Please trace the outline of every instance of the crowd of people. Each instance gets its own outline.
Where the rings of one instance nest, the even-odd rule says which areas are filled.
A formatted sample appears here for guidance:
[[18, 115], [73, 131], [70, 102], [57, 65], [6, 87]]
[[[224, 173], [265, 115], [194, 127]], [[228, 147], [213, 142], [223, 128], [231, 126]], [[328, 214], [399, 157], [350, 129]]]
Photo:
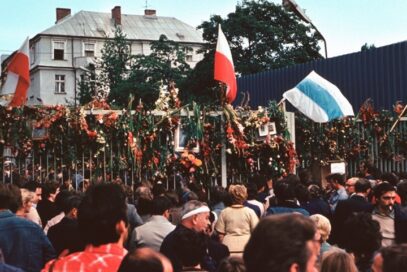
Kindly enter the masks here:
[[142, 271], [154, 272], [158, 271], [263, 272], [284, 271], [325, 272], [348, 271], [398, 272], [407, 271], [407, 176], [403, 173], [380, 173], [376, 167], [362, 162], [359, 175], [351, 178], [339, 173], [328, 174], [324, 183], [313, 180], [308, 170], [302, 170], [298, 174], [271, 178], [257, 173], [241, 184], [230, 184], [227, 189], [217, 185], [208, 189], [197, 181], [180, 182], [177, 190], [168, 190], [165, 180], [140, 181], [133, 188], [124, 184], [120, 178], [107, 182], [100, 180], [80, 184], [67, 179], [62, 181], [48, 180], [42, 183], [32, 179], [17, 185], [10, 183], [0, 183], [0, 271]]

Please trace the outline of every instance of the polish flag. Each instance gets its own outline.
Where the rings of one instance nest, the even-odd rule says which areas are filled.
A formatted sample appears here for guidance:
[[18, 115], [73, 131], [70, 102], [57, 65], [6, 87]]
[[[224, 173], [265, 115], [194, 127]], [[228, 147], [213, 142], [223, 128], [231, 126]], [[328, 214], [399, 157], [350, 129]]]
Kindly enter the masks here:
[[237, 92], [237, 87], [236, 78], [235, 74], [233, 61], [229, 45], [223, 32], [219, 23], [218, 38], [215, 55], [214, 66], [214, 79], [222, 82], [227, 85], [226, 98], [229, 103], [231, 103], [235, 100]]
[[7, 73], [7, 77], [4, 85], [2, 89], [1, 95], [11, 95], [12, 98], [8, 106], [17, 107], [24, 105], [26, 101], [27, 93], [28, 89], [30, 85], [29, 64], [29, 41], [28, 36], [27, 38], [22, 46], [15, 54], [12, 58], [6, 69]]

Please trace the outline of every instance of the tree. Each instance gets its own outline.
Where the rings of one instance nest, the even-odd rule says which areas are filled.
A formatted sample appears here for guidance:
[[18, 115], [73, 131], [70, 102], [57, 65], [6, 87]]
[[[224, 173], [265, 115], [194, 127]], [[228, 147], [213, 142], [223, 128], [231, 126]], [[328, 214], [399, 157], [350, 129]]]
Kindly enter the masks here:
[[[320, 58], [318, 43], [321, 39], [320, 35], [309, 25], [300, 20], [293, 12], [287, 11], [281, 6], [264, 0], [252, 1], [246, 0], [236, 6], [235, 12], [231, 13], [224, 19], [218, 15], [211, 16], [209, 20], [202, 23], [198, 28], [203, 30], [203, 39], [207, 42], [203, 49], [205, 55], [201, 65], [198, 63], [194, 70], [193, 75], [189, 83], [191, 89], [197, 91], [194, 82], [207, 82], [204, 86], [200, 86], [200, 90], [213, 88], [217, 83], [213, 81], [213, 65], [209, 66], [203, 63], [210, 63], [210, 59], [213, 58], [217, 40], [218, 24], [222, 24], [222, 29], [230, 45], [235, 67], [236, 73], [242, 75], [256, 73], [266, 70], [279, 68]], [[203, 68], [212, 70], [197, 70]]]
[[364, 52], [362, 51], [367, 51], [371, 49], [375, 49], [376, 48], [374, 44], [370, 44], [370, 45], [366, 43], [361, 47], [361, 51]]

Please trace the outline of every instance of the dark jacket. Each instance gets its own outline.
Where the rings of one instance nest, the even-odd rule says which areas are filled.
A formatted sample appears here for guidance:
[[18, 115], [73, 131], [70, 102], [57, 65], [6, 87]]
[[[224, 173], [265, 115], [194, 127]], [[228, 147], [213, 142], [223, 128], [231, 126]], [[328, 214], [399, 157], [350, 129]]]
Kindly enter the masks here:
[[349, 218], [352, 213], [358, 212], [362, 212], [371, 213], [373, 210], [374, 206], [370, 203], [363, 197], [358, 195], [354, 195], [347, 199], [339, 201], [333, 215], [332, 222], [332, 230], [331, 235], [330, 242], [338, 244], [339, 246], [343, 246], [343, 242], [347, 235], [343, 232], [343, 225], [345, 221]]
[[41, 219], [41, 221], [44, 228], [49, 220], [55, 216], [59, 214], [59, 212], [54, 202], [52, 202], [47, 199], [40, 200], [37, 206], [37, 210]]
[[26, 271], [40, 271], [44, 266], [47, 261], [56, 257], [55, 251], [42, 229], [36, 224], [27, 220], [16, 216], [8, 210], [0, 212], [0, 247], [3, 252], [5, 263], [18, 267]]
[[69, 217], [64, 217], [59, 223], [51, 227], [48, 231], [47, 235], [50, 241], [54, 247], [58, 256], [64, 249], [68, 249], [70, 254], [71, 253], [83, 250], [85, 245], [82, 241], [83, 241], [80, 237], [77, 220], [68, 218]]
[[204, 234], [195, 232], [195, 231], [187, 228], [180, 224], [170, 233], [164, 239], [159, 251], [169, 258], [173, 266], [174, 272], [178, 272], [182, 270], [183, 267], [192, 267], [200, 264], [202, 268], [208, 271], [215, 271], [220, 261], [221, 260], [229, 255], [229, 251], [226, 246], [215, 241], [210, 240], [209, 237]]
[[405, 206], [395, 205], [395, 235], [396, 243], [407, 243], [407, 206]]
[[311, 200], [301, 205], [301, 207], [308, 211], [310, 215], [316, 214], [320, 214], [330, 219], [332, 218], [332, 214], [331, 209], [327, 201], [326, 201], [321, 198], [314, 198], [316, 199], [311, 199]]

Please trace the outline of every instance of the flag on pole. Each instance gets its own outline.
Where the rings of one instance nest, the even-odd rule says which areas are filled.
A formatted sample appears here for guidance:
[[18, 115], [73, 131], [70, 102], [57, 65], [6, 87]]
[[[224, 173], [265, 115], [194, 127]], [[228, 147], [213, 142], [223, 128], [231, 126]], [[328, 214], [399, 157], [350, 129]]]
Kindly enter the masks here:
[[19, 50], [15, 54], [10, 61], [6, 69], [7, 73], [7, 77], [4, 85], [2, 89], [1, 95], [7, 96], [8, 95], [12, 96], [10, 103], [8, 103], [8, 106], [16, 107], [24, 105], [26, 101], [27, 93], [30, 83], [29, 67], [30, 63], [29, 58], [29, 41], [28, 36], [27, 38]]
[[337, 86], [336, 86], [319, 75], [314, 70], [307, 76], [301, 82], [292, 89], [285, 92], [282, 96], [286, 99], [295, 107], [304, 114], [315, 122], [323, 123], [346, 116], [354, 116], [353, 108], [347, 99], [343, 95]]
[[237, 92], [237, 86], [235, 73], [234, 69], [234, 65], [229, 45], [219, 23], [218, 33], [218, 37], [215, 55], [214, 76], [215, 80], [221, 81], [227, 85], [226, 96], [227, 102], [231, 103], [235, 100]]

